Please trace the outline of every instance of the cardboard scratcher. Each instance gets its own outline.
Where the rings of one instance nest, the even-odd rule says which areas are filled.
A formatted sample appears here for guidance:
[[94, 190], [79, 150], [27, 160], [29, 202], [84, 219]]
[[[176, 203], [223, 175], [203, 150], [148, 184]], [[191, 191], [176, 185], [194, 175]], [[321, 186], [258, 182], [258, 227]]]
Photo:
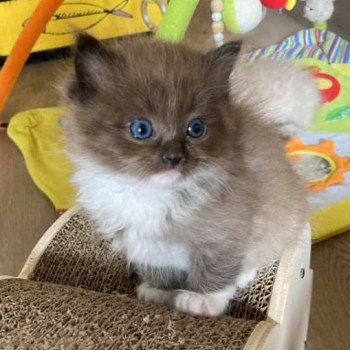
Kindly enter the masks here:
[[259, 272], [254, 282], [246, 289], [241, 291], [231, 303], [227, 315], [214, 319], [192, 317], [161, 306], [143, 303], [137, 300], [134, 292], [137, 276], [126, 276], [125, 261], [121, 255], [112, 251], [108, 242], [94, 232], [93, 226], [79, 208], [74, 208], [62, 215], [44, 235], [33, 250], [18, 277], [0, 276], [0, 348], [39, 349], [243, 349], [284, 349], [303, 349], [306, 336], [310, 301], [312, 273], [309, 267], [310, 253], [310, 232], [304, 232], [303, 240], [287, 251], [279, 262], [273, 262]]

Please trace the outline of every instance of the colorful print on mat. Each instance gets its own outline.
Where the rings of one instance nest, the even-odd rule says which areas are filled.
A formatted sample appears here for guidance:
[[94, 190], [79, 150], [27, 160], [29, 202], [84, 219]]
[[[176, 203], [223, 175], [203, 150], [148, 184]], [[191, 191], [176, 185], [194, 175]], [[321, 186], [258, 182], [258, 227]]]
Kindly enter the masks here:
[[331, 31], [312, 28], [310, 29], [303, 30], [285, 39], [278, 44], [262, 48], [254, 51], [248, 58], [252, 61], [267, 58], [267, 57], [278, 60], [289, 61], [307, 58], [314, 58], [329, 64], [345, 64], [350, 63], [350, 43]]
[[350, 64], [328, 64], [315, 59], [302, 59], [295, 62], [312, 70], [319, 87], [322, 103], [321, 107], [316, 114], [314, 122], [310, 130], [312, 131], [319, 132], [350, 133]]
[[[58, 10], [47, 24], [43, 32], [45, 34], [60, 35], [72, 33], [76, 32], [78, 27], [81, 30], [87, 30], [95, 26], [109, 16], [117, 16], [126, 18], [130, 18], [134, 17], [129, 13], [122, 10], [130, 0], [114, 0], [118, 3], [110, 9], [102, 7], [99, 3], [73, 2], [66, 2], [62, 4]], [[74, 20], [74, 27], [70, 27], [70, 23]], [[28, 20], [27, 18], [22, 24], [24, 27]]]

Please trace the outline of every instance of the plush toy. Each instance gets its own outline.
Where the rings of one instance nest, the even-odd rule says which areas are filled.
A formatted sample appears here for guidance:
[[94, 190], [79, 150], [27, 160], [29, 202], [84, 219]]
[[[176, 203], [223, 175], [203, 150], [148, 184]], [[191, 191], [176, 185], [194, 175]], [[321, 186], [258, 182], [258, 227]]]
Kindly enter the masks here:
[[212, 28], [215, 42], [217, 46], [221, 46], [224, 42], [224, 32], [225, 26], [231, 32], [236, 34], [239, 33], [245, 33], [255, 29], [262, 20], [265, 14], [265, 10], [260, 0], [211, 0], [212, 20]]
[[310, 21], [314, 23], [316, 27], [325, 29], [326, 25], [326, 21], [328, 21], [332, 15], [334, 10], [334, 0], [306, 0], [306, 4], [304, 10], [304, 16]]
[[[225, 0], [222, 14], [223, 16], [223, 20], [228, 30], [234, 33], [245, 33], [250, 31], [257, 27], [262, 20], [265, 14], [265, 9], [264, 9], [260, 0]], [[212, 1], [212, 10], [214, 5], [219, 1]]]

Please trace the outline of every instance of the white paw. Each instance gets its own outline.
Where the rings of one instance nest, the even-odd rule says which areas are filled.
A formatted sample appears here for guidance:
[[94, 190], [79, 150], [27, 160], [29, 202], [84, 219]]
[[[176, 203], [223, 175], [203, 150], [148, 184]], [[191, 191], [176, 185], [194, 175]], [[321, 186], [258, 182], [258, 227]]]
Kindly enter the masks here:
[[166, 303], [169, 298], [170, 292], [163, 290], [155, 288], [149, 286], [147, 282], [142, 282], [137, 288], [137, 297], [138, 299], [148, 303], [153, 302], [153, 303], [162, 304]]
[[249, 283], [255, 279], [257, 273], [257, 269], [253, 269], [239, 275], [237, 279], [237, 284], [236, 282], [237, 287], [241, 289], [245, 289], [249, 284]]
[[214, 317], [222, 314], [225, 310], [228, 303], [226, 299], [216, 297], [212, 295], [207, 294], [203, 294], [189, 291], [179, 291], [175, 298], [175, 308], [179, 311], [193, 315], [198, 316]]

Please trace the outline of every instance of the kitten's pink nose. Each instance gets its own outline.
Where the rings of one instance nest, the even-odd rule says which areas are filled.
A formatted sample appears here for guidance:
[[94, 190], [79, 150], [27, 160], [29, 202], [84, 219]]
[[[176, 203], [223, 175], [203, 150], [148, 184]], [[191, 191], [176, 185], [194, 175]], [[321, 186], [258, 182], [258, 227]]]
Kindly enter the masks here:
[[176, 166], [180, 164], [180, 162], [184, 160], [184, 154], [180, 153], [166, 153], [168, 154], [164, 154], [162, 157], [163, 162], [171, 166]]

